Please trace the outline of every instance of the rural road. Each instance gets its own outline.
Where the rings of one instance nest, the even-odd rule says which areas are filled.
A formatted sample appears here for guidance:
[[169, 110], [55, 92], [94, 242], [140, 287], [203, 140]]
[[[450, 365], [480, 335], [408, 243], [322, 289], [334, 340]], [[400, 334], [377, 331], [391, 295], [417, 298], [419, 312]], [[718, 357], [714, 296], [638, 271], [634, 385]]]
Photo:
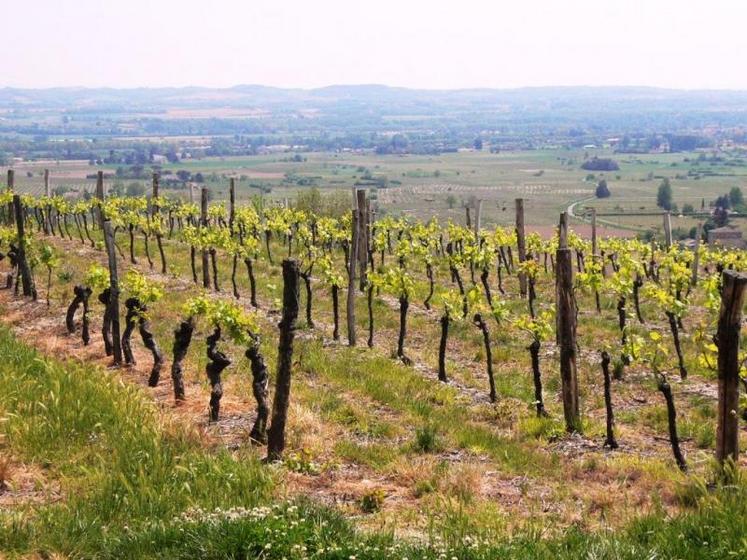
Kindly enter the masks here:
[[[569, 217], [574, 218], [586, 223], [590, 223], [590, 219], [583, 214], [579, 215], [575, 214], [576, 207], [581, 204], [596, 198], [595, 196], [585, 197], [586, 198], [576, 200], [570, 203], [566, 209]], [[613, 228], [638, 232], [650, 231], [646, 228], [643, 228], [615, 223], [597, 216], [597, 223], [612, 227]]]
[[569, 217], [574, 218], [580, 219], [580, 220], [588, 222], [589, 220], [583, 216], [576, 216], [575, 211], [576, 206], [580, 204], [596, 198], [595, 196], [585, 197], [585, 198], [574, 201], [569, 204], [566, 210]]

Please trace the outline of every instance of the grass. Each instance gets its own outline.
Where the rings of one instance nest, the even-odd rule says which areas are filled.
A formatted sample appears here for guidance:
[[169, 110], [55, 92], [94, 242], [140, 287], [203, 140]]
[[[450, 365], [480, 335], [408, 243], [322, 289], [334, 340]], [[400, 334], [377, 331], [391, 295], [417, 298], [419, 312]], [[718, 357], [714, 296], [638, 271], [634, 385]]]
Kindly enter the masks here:
[[[8, 513], [0, 542], [8, 551], [61, 551], [68, 555], [124, 557], [257, 556], [256, 539], [270, 523], [259, 508], [275, 503], [276, 495], [322, 494], [325, 501], [351, 503], [357, 516], [371, 480], [397, 492], [364, 517], [363, 526], [387, 531], [368, 537], [354, 533], [357, 521], [344, 521], [313, 504], [297, 503], [304, 517], [296, 517], [285, 503], [272, 510], [282, 523], [299, 522], [298, 531], [288, 529], [262, 557], [282, 557], [295, 544], [345, 558], [344, 553], [376, 558], [374, 549], [395, 546], [389, 530], [432, 534], [433, 548], [412, 550], [407, 543], [398, 544], [397, 554], [436, 557], [436, 537], [451, 543], [457, 557], [472, 558], [522, 554], [618, 558], [614, 544], [648, 551], [638, 536], [622, 537], [632, 518], [653, 516], [657, 524], [685, 509], [681, 518], [700, 515], [701, 501], [727, 508], [722, 496], [700, 492], [698, 485], [680, 486], [707, 476], [707, 456], [712, 455], [715, 401], [697, 394], [698, 385], [714, 376], [695, 364], [689, 317], [683, 342], [692, 378], [675, 388], [681, 432], [694, 476], [685, 479], [671, 465], [663, 403], [644, 367], [629, 368], [623, 381], [614, 383], [618, 438], [624, 449], [611, 453], [595, 450], [566, 454], [558, 392], [557, 352], [552, 342], [543, 345], [541, 362], [548, 419], [535, 418], [527, 339], [510, 325], [490, 324], [499, 401], [488, 403], [482, 336], [470, 322], [455, 322], [449, 337], [448, 372], [453, 385], [435, 381], [438, 315], [423, 312], [423, 271], [417, 271], [416, 299], [409, 317], [406, 350], [416, 368], [390, 359], [397, 328], [396, 300], [375, 299], [376, 348], [350, 348], [331, 342], [331, 306], [326, 289], [314, 284], [314, 329], [301, 329], [297, 337], [287, 459], [283, 466], [267, 470], [256, 462], [258, 453], [242, 440], [229, 453], [201, 422], [176, 424], [151, 403], [149, 392], [123, 384], [117, 376], [85, 365], [44, 361], [15, 343], [5, 342], [0, 354], [24, 356], [0, 378], [12, 391], [0, 397], [6, 446], [16, 463], [9, 466], [11, 475], [26, 464], [42, 469], [49, 493], [46, 503]], [[619, 339], [612, 296], [602, 293], [603, 314], [596, 315], [590, 295], [580, 293], [579, 362], [585, 439], [602, 442], [604, 423], [598, 349]], [[168, 298], [152, 307], [155, 336], [167, 354], [183, 300], [201, 291], [191, 285], [187, 252], [176, 242], [165, 243], [169, 261]], [[261, 258], [256, 264], [261, 306], [262, 349], [271, 372], [276, 362], [276, 316], [267, 313], [282, 288], [277, 266], [285, 250], [273, 245], [274, 268]], [[248, 417], [254, 409], [247, 365], [240, 349], [227, 342], [224, 347], [235, 363], [225, 372], [226, 411]], [[80, 252], [78, 241], [65, 244], [64, 278], [55, 279], [52, 303], [67, 302], [71, 286], [80, 280], [92, 259], [103, 259], [103, 253]], [[189, 388], [190, 405], [205, 398], [204, 325], [199, 328], [186, 361], [187, 379], [200, 384]], [[504, 278], [507, 302], [514, 315], [525, 312], [514, 277]], [[542, 273], [539, 284], [541, 307], [553, 300], [552, 277]], [[229, 296], [230, 262], [218, 259], [224, 298]], [[485, 551], [462, 547], [465, 535], [486, 540]], [[365, 302], [357, 298], [359, 337], [367, 325]], [[646, 300], [643, 314], [656, 329], [663, 323]], [[341, 533], [340, 539], [322, 533], [322, 521]], [[285, 475], [302, 483], [285, 493]], [[246, 275], [239, 274], [240, 292], [247, 295]], [[448, 272], [439, 268], [436, 281], [446, 283]], [[94, 302], [93, 322], [100, 320], [101, 307]], [[135, 248], [145, 271], [142, 242]], [[218, 527], [214, 543], [205, 524]], [[646, 331], [631, 319], [631, 331]], [[57, 484], [63, 500], [54, 503]], [[60, 309], [53, 309], [51, 317], [61, 319]]]
[[[549, 538], [542, 530], [529, 527], [509, 537], [499, 512], [490, 517], [473, 516], [467, 507], [471, 494], [468, 471], [454, 473], [444, 482], [445, 470], [436, 466], [432, 478], [417, 483], [414, 492], [432, 497], [439, 508], [431, 511], [427, 540], [418, 543], [396, 538], [388, 529], [362, 533], [336, 512], [307, 501], [277, 502], [273, 499], [274, 469], [261, 465], [250, 452], [233, 453], [203, 446], [196, 432], [168, 422], [140, 389], [119, 381], [115, 374], [80, 364], [45, 359], [15, 339], [4, 326], [0, 331], [0, 381], [5, 389], [0, 396], [2, 450], [18, 465], [41, 467], [47, 488], [58, 484], [64, 499], [23, 506], [0, 513], [0, 550], [11, 557], [33, 553], [48, 557], [54, 553], [81, 558], [384, 558], [584, 558], [636, 559], [641, 557], [717, 559], [745, 557], [747, 549], [742, 530], [747, 520], [747, 485], [742, 481], [712, 492], [694, 479], [680, 491], [680, 499], [692, 509], [671, 519], [662, 511], [644, 517], [615, 532], [588, 532], [572, 526]], [[376, 512], [387, 498], [376, 488], [363, 495], [362, 510]], [[587, 461], [587, 470], [600, 467]]]
[[[641, 371], [626, 372], [626, 380], [614, 384], [618, 432], [624, 451], [609, 454], [599, 449], [565, 455], [560, 403], [557, 399], [559, 380], [554, 343], [543, 344], [541, 364], [546, 407], [552, 418], [536, 419], [533, 406], [533, 391], [526, 338], [509, 324], [488, 324], [494, 341], [493, 357], [499, 401], [488, 403], [483, 345], [479, 331], [469, 322], [455, 321], [449, 337], [448, 372], [453, 384], [435, 382], [438, 315], [424, 313], [421, 302], [426, 283], [417, 275], [416, 295], [410, 316], [406, 350], [418, 367], [407, 367], [390, 358], [398, 324], [396, 304], [385, 298], [375, 299], [376, 348], [350, 348], [331, 342], [331, 305], [324, 287], [314, 285], [314, 330], [302, 328], [297, 339], [289, 432], [288, 462], [281, 470], [303, 475], [301, 493], [316, 493], [316, 476], [332, 478], [352, 465], [354, 478], [324, 486], [325, 498], [345, 501], [349, 489], [352, 501], [359, 500], [367, 479], [386, 476], [400, 493], [414, 488], [417, 482], [403, 482], [401, 474], [416, 467], [421, 457], [448, 458], [443, 478], [452, 478], [477, 466], [482, 471], [471, 492], [458, 491], [457, 495], [470, 498], [465, 506], [472, 518], [484, 519], [496, 506], [513, 521], [512, 531], [541, 517], [552, 534], [576, 520], [581, 502], [589, 528], [612, 521], [614, 526], [651, 509], [659, 495], [668, 513], [678, 510], [674, 487], [681, 477], [670, 465], [663, 405], [649, 376]], [[604, 423], [598, 348], [618, 339], [613, 299], [603, 293], [603, 315], [595, 314], [589, 294], [578, 293], [584, 320], [579, 322], [579, 343], [585, 352], [579, 365], [586, 440], [603, 441]], [[184, 300], [201, 291], [191, 285], [187, 253], [177, 242], [165, 243], [171, 273], [166, 280], [169, 297], [152, 307], [154, 334], [166, 352]], [[690, 381], [676, 391], [680, 428], [689, 455], [705, 456], [710, 443], [707, 432], [714, 424], [712, 399], [679, 398], [689, 390]], [[256, 264], [261, 311], [262, 349], [271, 372], [276, 362], [275, 317], [267, 313], [283, 288], [276, 274], [282, 249], [274, 245], [275, 267], [262, 258]], [[225, 342], [225, 350], [235, 361], [225, 374], [226, 414], [246, 416], [254, 409], [247, 366], [240, 348]], [[393, 511], [389, 501], [375, 518], [397, 530], [423, 530], [427, 523], [421, 509], [450, 492], [416, 492]], [[605, 507], [612, 513], [600, 512], [596, 498], [584, 495], [588, 478], [596, 485], [589, 493], [601, 495], [619, 491], [606, 472], [622, 470], [623, 458], [643, 450], [641, 462], [634, 467], [644, 474], [622, 490], [624, 498]], [[92, 259], [103, 259], [103, 253], [79, 252], [77, 243], [66, 243], [65, 281], [55, 282], [52, 301], [66, 302], [71, 285], [78, 281]], [[190, 389], [190, 401], [206, 402], [204, 370], [205, 360], [202, 325], [186, 359], [186, 379], [199, 383]], [[525, 312], [526, 303], [517, 298], [517, 282], [514, 276], [504, 278], [507, 304], [515, 315]], [[508, 495], [494, 495], [492, 471], [501, 483], [529, 488], [518, 503]], [[539, 285], [541, 306], [552, 300], [551, 277], [543, 273]], [[218, 259], [224, 298], [228, 297], [230, 264], [224, 258]], [[357, 298], [359, 334], [368, 326], [364, 299]], [[239, 434], [233, 434], [240, 453], [253, 454]], [[603, 467], [591, 473], [578, 465], [595, 460]], [[655, 323], [655, 311], [644, 301], [644, 314]], [[645, 394], [646, 404], [622, 405]], [[242, 295], [248, 291], [244, 274], [238, 277]], [[428, 430], [437, 435], [435, 448], [427, 440]], [[686, 355], [693, 356], [691, 341], [684, 339]], [[449, 273], [439, 268], [436, 278], [444, 282]], [[694, 383], [707, 372], [692, 369]], [[705, 464], [698, 460], [692, 466], [701, 475]], [[96, 322], [102, 309], [95, 303], [93, 315]], [[550, 512], [543, 509], [548, 500], [555, 505]], [[135, 252], [144, 254], [140, 240]], [[201, 418], [192, 418], [201, 430]], [[142, 257], [139, 268], [148, 269]]]
[[58, 481], [64, 501], [42, 505], [28, 517], [22, 508], [14, 513], [4, 512], [0, 545], [5, 551], [22, 550], [29, 546], [42, 550], [60, 550], [73, 553], [95, 550], [109, 534], [111, 527], [134, 528], [153, 519], [168, 519], [189, 507], [198, 506], [207, 508], [255, 505], [270, 496], [274, 477], [248, 452], [234, 456], [223, 450], [206, 452], [195, 432], [163, 421], [151, 401], [132, 385], [121, 383], [113, 374], [79, 364], [47, 361], [15, 340], [3, 327], [0, 331], [0, 352], [4, 365], [0, 374], [0, 381], [6, 389], [0, 396], [2, 419], [3, 451], [22, 464], [34, 464], [42, 469], [46, 479]]

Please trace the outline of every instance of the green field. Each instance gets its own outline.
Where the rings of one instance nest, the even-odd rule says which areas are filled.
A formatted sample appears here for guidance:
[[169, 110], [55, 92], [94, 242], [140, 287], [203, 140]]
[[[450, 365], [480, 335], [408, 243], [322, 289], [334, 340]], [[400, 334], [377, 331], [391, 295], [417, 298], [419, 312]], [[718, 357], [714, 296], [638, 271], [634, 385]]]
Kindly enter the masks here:
[[[299, 191], [315, 186], [321, 189], [350, 189], [366, 177], [386, 179], [388, 187], [375, 189], [380, 211], [426, 219], [432, 216], [463, 222], [466, 216], [461, 204], [474, 196], [483, 200], [483, 224], [512, 224], [514, 219], [513, 206], [515, 197], [525, 198], [526, 223], [533, 226], [550, 226], [557, 223], [558, 215], [573, 202], [593, 197], [597, 180], [605, 177], [612, 193], [610, 199], [585, 202], [605, 212], [656, 212], [656, 190], [664, 176], [671, 180], [674, 202], [680, 207], [689, 203], [699, 212], [703, 200], [707, 208], [710, 201], [747, 181], [747, 161], [734, 154], [719, 151], [717, 161], [698, 161], [699, 157], [712, 158], [712, 153], [640, 154], [617, 154], [600, 150], [545, 150], [491, 154], [487, 152], [461, 152], [433, 156], [356, 154], [352, 153], [300, 153], [304, 161], [294, 162], [292, 153], [248, 157], [190, 160], [163, 166], [174, 173], [181, 169], [203, 174], [216, 199], [227, 198], [229, 176], [239, 179], [239, 199], [263, 195], [270, 202], [292, 201]], [[17, 183], [21, 189], [41, 192], [41, 171], [45, 166], [51, 169], [53, 185], [70, 185], [76, 188], [93, 188], [93, 181], [84, 178], [97, 169], [82, 162], [21, 163], [17, 168]], [[585, 171], [580, 167], [586, 156], [613, 157], [620, 165], [620, 170], [606, 173]], [[642, 229], [661, 228], [661, 217], [624, 217], [606, 218], [626, 228]], [[672, 227], [691, 228], [696, 220], [674, 214]], [[175, 193], [187, 197], [188, 190], [179, 190]], [[125, 185], [133, 181], [120, 179]]]

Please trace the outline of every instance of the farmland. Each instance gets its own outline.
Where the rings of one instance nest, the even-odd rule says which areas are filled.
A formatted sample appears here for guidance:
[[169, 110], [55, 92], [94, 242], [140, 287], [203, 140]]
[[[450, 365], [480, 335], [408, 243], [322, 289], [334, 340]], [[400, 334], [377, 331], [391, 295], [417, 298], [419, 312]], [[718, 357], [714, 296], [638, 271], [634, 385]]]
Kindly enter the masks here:
[[[227, 178], [237, 179], [237, 198], [244, 201], [261, 195], [270, 203], [293, 202], [297, 195], [315, 186], [323, 191], [342, 190], [349, 192], [354, 185], [380, 181], [383, 187], [374, 186], [377, 207], [383, 212], [425, 220], [432, 217], [464, 223], [463, 203], [474, 197], [483, 199], [482, 220], [489, 225], [510, 225], [514, 219], [512, 210], [514, 198], [525, 198], [527, 225], [548, 228], [556, 223], [558, 214], [574, 202], [581, 201], [575, 212], [581, 216], [584, 206], [594, 206], [601, 212], [624, 213], [662, 212], [656, 205], [656, 189], [664, 177], [671, 180], [674, 201], [680, 208], [688, 203], [698, 210], [734, 187], [742, 187], [747, 176], [747, 163], [738, 152], [712, 152], [665, 154], [615, 154], [607, 150], [568, 150], [556, 149], [494, 153], [470, 151], [433, 156], [336, 153], [285, 153], [270, 155], [185, 160], [162, 166], [172, 177], [179, 171], [202, 174], [215, 199], [227, 199]], [[87, 162], [63, 161], [30, 162], [17, 165], [18, 189], [39, 193], [43, 169], [50, 168], [53, 185], [93, 191], [95, 169]], [[615, 216], [605, 220], [623, 227], [610, 232], [622, 236], [624, 230], [635, 232], [654, 230], [661, 234], [661, 218], [656, 216]], [[620, 164], [620, 171], [594, 173], [580, 169], [584, 159], [595, 157], [614, 157]], [[697, 224], [697, 220], [674, 213], [672, 226], [687, 231]], [[608, 183], [613, 196], [603, 200], [594, 199], [596, 184], [603, 177]], [[145, 189], [150, 179], [114, 178], [112, 182], [127, 185], [137, 181]], [[188, 194], [183, 185], [169, 194], [186, 198]], [[104, 166], [105, 172], [114, 174], [116, 166]]]
[[[154, 215], [144, 198], [109, 198], [104, 212], [117, 226], [118, 266], [158, 292], [125, 283], [125, 294], [156, 293], [147, 314], [155, 339], [170, 361], [174, 331], [189, 309], [197, 325], [183, 363], [186, 398], [178, 400], [166, 374], [154, 388], [147, 386], [152, 357], [134, 338], [135, 363], [111, 371], [101, 338], [103, 308], [91, 297], [91, 343], [66, 330], [64, 316], [75, 284], [102, 289], [91, 266], [108, 267], [101, 231], [91, 223], [90, 243], [78, 221], [94, 207], [26, 198], [32, 247], [48, 246], [56, 256], [47, 307], [43, 265], [34, 265], [39, 302], [2, 290], [3, 324], [0, 343], [15, 360], [3, 375], [23, 381], [2, 399], [4, 444], [9, 452], [1, 544], [10, 552], [52, 551], [70, 555], [150, 556], [172, 550], [175, 556], [257, 555], [260, 543], [265, 556], [384, 557], [396, 554], [432, 557], [449, 553], [464, 557], [547, 555], [572, 558], [595, 551], [615, 558], [680, 547], [672, 556], [719, 558], [739, 549], [744, 487], [738, 480], [734, 491], [707, 490], [715, 475], [715, 375], [702, 334], [713, 330], [712, 273], [722, 257], [741, 270], [744, 254], [703, 253], [701, 286], [688, 296], [680, 337], [689, 375], [680, 381], [665, 312], [676, 294], [656, 287], [673, 285], [691, 251], [645, 253], [649, 247], [610, 240], [602, 246], [611, 258], [604, 278], [592, 268], [589, 241], [574, 240], [574, 251], [587, 257], [586, 276], [578, 275], [578, 371], [582, 421], [573, 433], [565, 432], [558, 349], [552, 335], [555, 265], [553, 240], [528, 237], [531, 266], [523, 269], [533, 280], [535, 317], [530, 316], [516, 267], [501, 252], [519, 253], [510, 229], [494, 228], [501, 214], [486, 212], [479, 246], [465, 228], [423, 230], [417, 221], [388, 223], [384, 215], [371, 241], [377, 271], [371, 270], [370, 310], [363, 292], [354, 297], [355, 323], [361, 339], [375, 317], [374, 344], [350, 347], [334, 337], [333, 285], [346, 292], [344, 250], [350, 233], [343, 219], [330, 221], [269, 205], [258, 214], [240, 195], [235, 224], [245, 232], [239, 247], [229, 240], [226, 207], [217, 196], [197, 228], [197, 208], [166, 198]], [[509, 215], [518, 192], [526, 198], [527, 223], [550, 226], [577, 193], [566, 192], [586, 177], [578, 169], [562, 184], [563, 169], [550, 170], [548, 154], [490, 154], [457, 154], [460, 164], [416, 158], [348, 159], [337, 173], [352, 184], [360, 166], [413, 180], [411, 184], [377, 190], [377, 199], [390, 217], [415, 209], [443, 184], [462, 185], [461, 193], [480, 192], [489, 174], [535, 177], [544, 167], [561, 200], [534, 208], [553, 194], [505, 189]], [[298, 318], [285, 452], [281, 463], [261, 465], [266, 450], [248, 437], [256, 417], [245, 333], [228, 336], [226, 317], [254, 332], [270, 373], [279, 368], [277, 322], [284, 308], [280, 261], [288, 252], [307, 273], [314, 306]], [[233, 362], [223, 371], [221, 408], [217, 421], [209, 421], [207, 404], [216, 387], [206, 379], [205, 338], [217, 324], [225, 328], [221, 349]], [[631, 363], [613, 384], [618, 450], [605, 445], [605, 407], [599, 352], [606, 349], [616, 357], [631, 352]], [[681, 473], [671, 455], [665, 403], [657, 391], [656, 372], [664, 372], [674, 387], [679, 433], [689, 469]], [[642, 324], [636, 318], [625, 279], [650, 259], [660, 264], [641, 296]], [[220, 173], [287, 173], [289, 162], [221, 161]], [[463, 302], [453, 278], [454, 269], [468, 286], [470, 312], [486, 314], [488, 339], [461, 312]], [[537, 336], [546, 415], [539, 415], [529, 349]], [[190, 262], [190, 245], [216, 257], [205, 287]], [[452, 309], [443, 383], [437, 350], [442, 312]], [[258, 307], [250, 303], [251, 277], [230, 274], [233, 255], [252, 261]], [[631, 190], [644, 183], [625, 166], [641, 165], [640, 176], [656, 175], [663, 164], [623, 164], [621, 175], [629, 173]], [[620, 345], [619, 302], [622, 294], [629, 298], [627, 337], [633, 346]], [[309, 155], [305, 173], [327, 173], [335, 155]], [[401, 327], [403, 288], [410, 306], [404, 348], [394, 349]], [[276, 184], [266, 196], [292, 200], [301, 187]], [[488, 307], [477, 274], [485, 265], [494, 303]], [[437, 280], [432, 308], [423, 304], [429, 294], [428, 262]], [[60, 216], [54, 234], [44, 234], [42, 216]], [[19, 176], [18, 191], [39, 192], [39, 184]], [[708, 549], [703, 534], [719, 530], [723, 540]], [[159, 261], [153, 239], [163, 236], [164, 262]], [[394, 192], [412, 188], [408, 207]], [[710, 186], [714, 196], [725, 191], [728, 181]], [[457, 245], [441, 250], [438, 233]], [[173, 235], [167, 233], [172, 216], [180, 216]], [[600, 293], [600, 311], [595, 311], [594, 285]], [[491, 248], [468, 258], [472, 247]], [[238, 195], [252, 191], [237, 181]], [[4, 261], [3, 273], [19, 275]], [[217, 525], [221, 537], [205, 533]], [[644, 350], [662, 346], [664, 355]], [[446, 203], [438, 215], [450, 216]]]

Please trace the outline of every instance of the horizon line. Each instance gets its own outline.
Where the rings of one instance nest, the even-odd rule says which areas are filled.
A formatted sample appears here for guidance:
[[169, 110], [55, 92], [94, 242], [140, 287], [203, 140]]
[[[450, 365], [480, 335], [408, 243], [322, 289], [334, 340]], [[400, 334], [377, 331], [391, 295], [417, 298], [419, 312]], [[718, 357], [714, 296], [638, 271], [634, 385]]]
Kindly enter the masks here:
[[616, 89], [647, 90], [678, 92], [716, 92], [747, 93], [747, 87], [742, 88], [684, 87], [678, 87], [626, 84], [628, 85], [556, 84], [496, 87], [484, 86], [443, 88], [439, 87], [419, 87], [392, 85], [374, 82], [362, 83], [332, 83], [321, 86], [304, 87], [300, 86], [282, 86], [259, 83], [238, 83], [227, 86], [214, 86], [189, 84], [185, 85], [133, 86], [95, 86], [69, 85], [34, 87], [7, 85], [0, 85], [0, 91], [16, 90], [23, 91], [38, 91], [61, 90], [79, 91], [110, 90], [128, 91], [137, 90], [148, 90], [152, 91], [173, 89], [178, 90], [190, 89], [207, 90], [230, 90], [249, 87], [294, 91], [309, 92], [335, 88], [384, 88], [394, 90], [419, 91], [426, 92], [453, 92], [482, 91], [503, 92], [529, 90], [572, 89], [583, 89], [612, 90]]

